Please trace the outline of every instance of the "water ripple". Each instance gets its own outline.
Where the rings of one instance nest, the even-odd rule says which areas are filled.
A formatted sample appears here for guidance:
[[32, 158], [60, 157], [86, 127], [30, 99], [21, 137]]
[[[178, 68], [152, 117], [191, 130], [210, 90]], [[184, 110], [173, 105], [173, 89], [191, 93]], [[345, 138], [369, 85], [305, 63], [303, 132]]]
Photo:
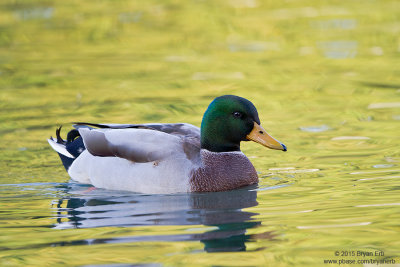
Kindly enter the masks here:
[[331, 130], [331, 129], [332, 128], [327, 125], [321, 125], [319, 126], [309, 126], [299, 127], [300, 130], [306, 132], [322, 132], [326, 131]]
[[297, 226], [298, 229], [315, 229], [332, 228], [350, 227], [363, 226], [369, 225], [373, 222], [359, 222], [361, 223], [343, 224], [325, 225], [319, 225], [301, 226]]
[[360, 205], [354, 206], [357, 207], [374, 207], [389, 206], [399, 206], [400, 204], [400, 203], [384, 203], [380, 204], [374, 204]]

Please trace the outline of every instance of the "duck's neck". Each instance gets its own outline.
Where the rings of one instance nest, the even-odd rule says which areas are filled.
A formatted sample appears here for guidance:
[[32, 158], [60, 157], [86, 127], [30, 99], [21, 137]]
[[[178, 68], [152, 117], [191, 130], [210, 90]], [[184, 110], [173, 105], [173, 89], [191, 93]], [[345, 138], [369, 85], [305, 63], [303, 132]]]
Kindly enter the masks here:
[[251, 162], [249, 160], [242, 152], [221, 152], [219, 153], [210, 151], [205, 149], [201, 149], [201, 167], [193, 171], [190, 181], [191, 191], [198, 192], [225, 191], [230, 190], [257, 183], [258, 179], [257, 173]]
[[208, 141], [209, 140], [204, 139], [204, 141], [202, 138], [201, 147], [201, 148], [207, 150], [211, 152], [240, 152], [240, 143], [236, 144], [224, 143], [226, 144], [220, 144]]
[[220, 117], [214, 117], [215, 114], [209, 111], [209, 108], [204, 115], [203, 118], [200, 129], [201, 131], [200, 137], [201, 141], [201, 148], [209, 151], [216, 152], [225, 152], [240, 151], [240, 143], [241, 139], [236, 131], [230, 131], [226, 128], [224, 123]]
[[240, 151], [240, 141], [236, 142], [233, 142], [226, 139], [223, 134], [219, 133], [220, 132], [211, 131], [211, 135], [210, 133], [210, 129], [207, 128], [202, 125], [201, 132], [201, 148], [212, 152], [227, 152]]

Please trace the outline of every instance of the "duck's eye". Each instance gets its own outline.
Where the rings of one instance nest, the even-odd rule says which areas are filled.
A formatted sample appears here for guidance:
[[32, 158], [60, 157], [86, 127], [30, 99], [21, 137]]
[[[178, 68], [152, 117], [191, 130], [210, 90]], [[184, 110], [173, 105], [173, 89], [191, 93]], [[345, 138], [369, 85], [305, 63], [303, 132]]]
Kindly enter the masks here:
[[240, 118], [244, 115], [240, 112], [236, 111], [237, 112], [233, 112], [233, 116], [237, 118]]

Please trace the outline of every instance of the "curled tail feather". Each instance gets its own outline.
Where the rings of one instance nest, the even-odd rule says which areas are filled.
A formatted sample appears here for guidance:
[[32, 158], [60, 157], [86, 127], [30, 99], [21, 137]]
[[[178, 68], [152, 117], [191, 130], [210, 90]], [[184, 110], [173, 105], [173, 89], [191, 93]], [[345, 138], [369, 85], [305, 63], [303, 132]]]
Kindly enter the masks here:
[[64, 166], [67, 171], [72, 164], [75, 159], [86, 149], [84, 145], [82, 137], [80, 135], [78, 130], [74, 129], [69, 132], [67, 136], [67, 140], [62, 139], [60, 132], [62, 127], [56, 128], [56, 140], [51, 137], [48, 141], [50, 145], [58, 154]]

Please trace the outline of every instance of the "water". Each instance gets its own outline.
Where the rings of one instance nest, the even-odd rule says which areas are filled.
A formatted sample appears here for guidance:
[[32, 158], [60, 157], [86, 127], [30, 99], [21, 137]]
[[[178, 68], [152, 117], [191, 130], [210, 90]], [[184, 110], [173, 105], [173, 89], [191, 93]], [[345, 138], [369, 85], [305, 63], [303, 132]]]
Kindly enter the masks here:
[[[400, 158], [399, 117], [400, 89], [399, 70], [399, 1], [296, 1], [278, 2], [250, 0], [202, 1], [118, 1], [102, 2], [6, 1], [0, 3], [0, 265], [5, 266], [303, 266], [329, 266], [328, 260], [356, 260], [351, 266], [370, 266], [366, 260], [393, 260], [400, 264], [399, 218], [400, 210]], [[127, 123], [162, 122], [187, 122], [199, 126], [203, 112], [214, 97], [223, 94], [235, 94], [248, 98], [257, 106], [263, 127], [289, 148], [286, 153], [266, 149], [254, 143], [244, 143], [242, 149], [259, 171], [260, 185], [228, 192], [196, 194], [150, 195], [96, 189], [71, 182], [59, 160], [46, 141], [58, 125], [64, 125], [62, 135], [66, 134], [70, 123], [76, 121]]]

